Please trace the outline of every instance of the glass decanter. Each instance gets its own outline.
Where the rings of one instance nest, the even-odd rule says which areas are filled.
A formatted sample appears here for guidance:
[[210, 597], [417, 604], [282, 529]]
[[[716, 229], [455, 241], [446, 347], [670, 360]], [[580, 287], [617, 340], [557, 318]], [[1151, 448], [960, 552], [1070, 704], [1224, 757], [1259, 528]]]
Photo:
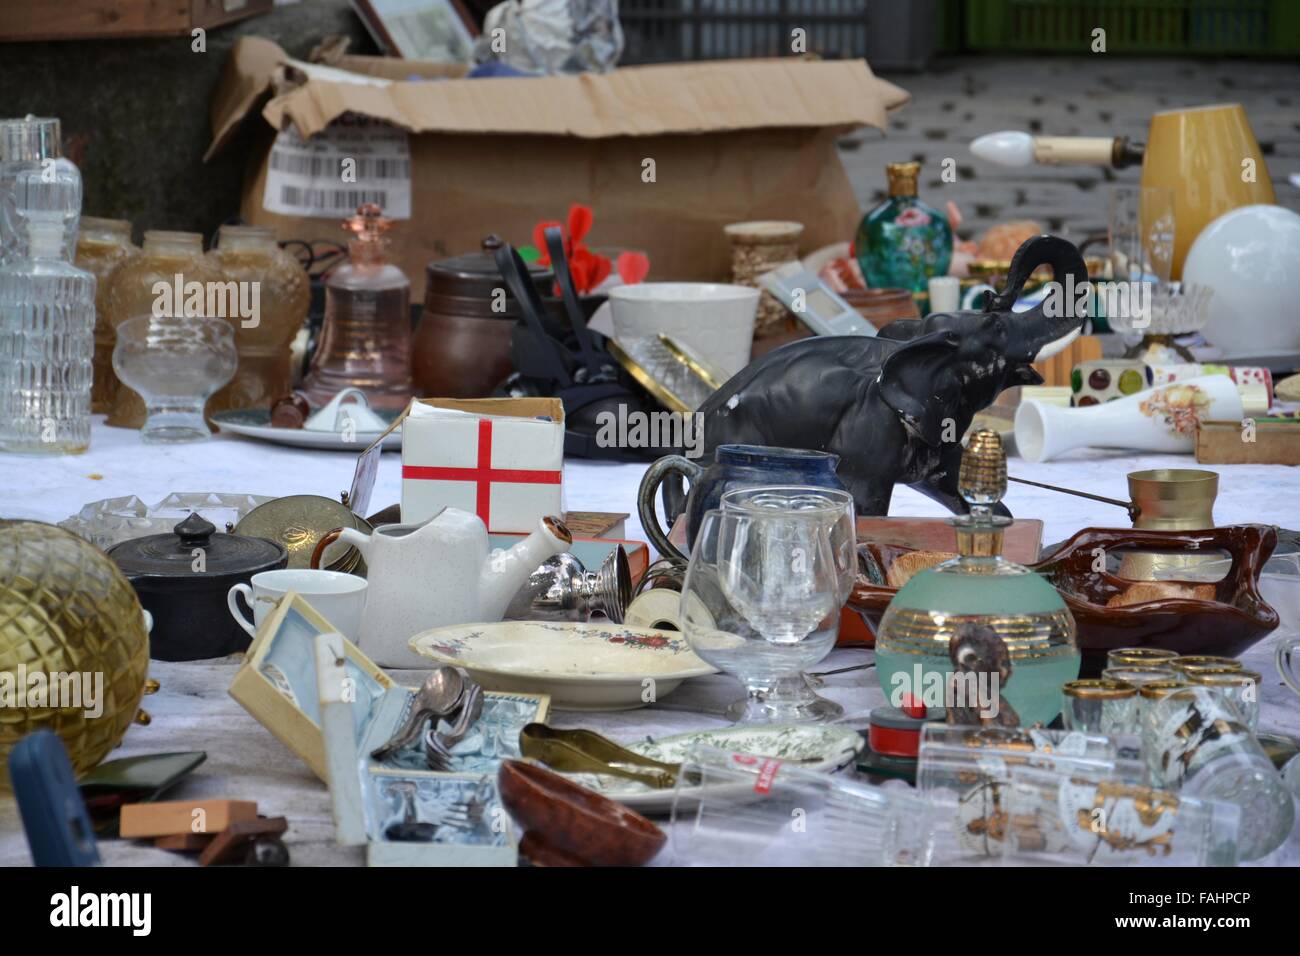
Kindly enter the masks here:
[[90, 440], [91, 363], [93, 348], [95, 277], [68, 261], [62, 216], [29, 212], [19, 220], [25, 234], [19, 246], [23, 253], [0, 264], [0, 450], [30, 454], [63, 454], [85, 452]]
[[78, 167], [62, 154], [60, 120], [52, 118], [29, 117], [0, 120], [0, 261], [26, 255], [27, 233], [22, 223], [31, 215], [60, 222], [67, 261], [74, 259], [77, 233], [82, 201], [82, 180]]
[[291, 343], [304, 323], [310, 302], [310, 282], [298, 259], [278, 246], [272, 228], [243, 225], [224, 225], [219, 232], [217, 248], [207, 254], [226, 282], [235, 282], [241, 313], [230, 317], [238, 353], [238, 368], [233, 379], [209, 401], [209, 414], [230, 409], [269, 408], [273, 401], [290, 392], [292, 385]]
[[107, 301], [108, 278], [121, 262], [140, 251], [131, 240], [132, 226], [130, 221], [82, 216], [76, 247], [75, 264], [96, 277], [94, 348], [91, 411], [95, 413], [110, 413], [120, 383], [112, 367], [112, 355], [115, 338], [113, 326], [108, 320]]
[[[110, 276], [105, 297], [108, 319], [114, 329], [130, 319], [141, 316], [167, 317], [206, 316], [209, 293], [221, 281], [221, 275], [204, 255], [201, 235], [197, 233], [152, 230], [145, 233], [142, 252], [121, 264]], [[120, 387], [107, 420], [108, 425], [138, 429], [144, 425], [147, 416], [144, 400], [130, 387]], [[199, 290], [192, 283], [202, 284], [202, 301], [195, 295]]]
[[952, 232], [946, 216], [917, 199], [917, 186], [920, 163], [909, 162], [886, 165], [890, 197], [863, 216], [856, 234], [854, 250], [869, 288], [902, 288], [914, 293], [926, 293], [929, 277], [946, 275], [954, 246]]
[[[875, 650], [878, 676], [889, 703], [900, 707], [909, 694], [931, 707], [964, 706], [992, 719], [1011, 706], [1021, 726], [1047, 725], [1061, 712], [1063, 684], [1077, 677], [1081, 662], [1074, 619], [1059, 593], [1039, 575], [1001, 556], [1003, 530], [1011, 519], [993, 514], [991, 509], [1006, 491], [1005, 455], [997, 432], [982, 430], [973, 435], [960, 463], [959, 491], [970, 507], [970, 515], [954, 519], [960, 555], [911, 577], [893, 598], [880, 623]], [[1006, 650], [1011, 670], [1004, 686], [998, 673], [964, 673], [950, 683], [954, 668], [949, 645], [956, 634], [973, 641], [987, 636], [989, 628]]]
[[369, 203], [359, 206], [356, 214], [342, 225], [354, 235], [349, 242], [349, 260], [333, 270], [326, 282], [326, 308], [320, 338], [302, 389], [313, 408], [323, 407], [343, 388], [361, 388], [373, 410], [403, 411], [412, 396], [410, 283], [400, 269], [387, 261], [385, 232], [393, 225], [383, 216], [379, 206]]

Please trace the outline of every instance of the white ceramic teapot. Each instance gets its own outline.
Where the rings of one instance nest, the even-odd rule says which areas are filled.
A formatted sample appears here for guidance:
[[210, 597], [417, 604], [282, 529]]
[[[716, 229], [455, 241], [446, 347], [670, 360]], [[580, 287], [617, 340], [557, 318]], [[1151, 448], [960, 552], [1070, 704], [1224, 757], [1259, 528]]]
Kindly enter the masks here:
[[[563, 522], [553, 516], [541, 519], [537, 530], [509, 549], [489, 552], [488, 529], [475, 514], [446, 507], [425, 523], [383, 525], [369, 535], [351, 528], [337, 532], [337, 539], [359, 549], [367, 565], [369, 588], [359, 636], [359, 648], [380, 666], [400, 668], [428, 668], [429, 661], [408, 648], [409, 638], [428, 629], [457, 624], [500, 621], [515, 594], [544, 560], [569, 548], [573, 538]], [[315, 566], [324, 547], [318, 547], [312, 561]], [[332, 531], [320, 544], [325, 545], [336, 536]]]

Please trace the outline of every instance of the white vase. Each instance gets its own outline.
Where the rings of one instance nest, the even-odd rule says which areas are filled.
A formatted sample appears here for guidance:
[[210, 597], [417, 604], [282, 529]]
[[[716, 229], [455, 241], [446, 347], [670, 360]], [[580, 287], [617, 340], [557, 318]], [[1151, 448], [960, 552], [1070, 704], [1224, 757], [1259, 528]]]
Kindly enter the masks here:
[[1196, 428], [1200, 421], [1242, 421], [1244, 410], [1237, 386], [1228, 375], [1202, 376], [1161, 386], [1106, 403], [1080, 408], [1061, 408], [1033, 400], [1022, 401], [1015, 416], [1015, 445], [1024, 459], [1035, 462], [1047, 461], [1078, 447], [1114, 447], [1156, 452], [1191, 452], [1194, 447]]

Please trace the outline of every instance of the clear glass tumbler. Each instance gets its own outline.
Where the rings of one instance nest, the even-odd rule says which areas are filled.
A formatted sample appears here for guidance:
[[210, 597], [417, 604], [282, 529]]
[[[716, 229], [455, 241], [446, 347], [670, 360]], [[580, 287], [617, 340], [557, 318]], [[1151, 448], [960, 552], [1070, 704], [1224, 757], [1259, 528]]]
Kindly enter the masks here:
[[876, 787], [841, 776], [815, 772], [778, 760], [697, 745], [683, 762], [672, 810], [672, 848], [675, 862], [687, 865], [738, 866], [846, 866], [926, 865], [931, 857], [928, 834], [929, 815], [921, 799], [905, 785], [898, 789]]
[[1099, 780], [1022, 768], [1014, 770], [1003, 793], [1006, 822], [1003, 861], [1025, 865], [1174, 866], [1235, 866], [1238, 860], [1239, 807], [1219, 800], [1197, 798], [1117, 780]]
[[1062, 715], [1066, 729], [1108, 734], [1117, 733], [1134, 733], [1137, 729], [1136, 723], [1138, 687], [1131, 683], [1103, 678], [1071, 681], [1063, 686], [1064, 705]]
[[1236, 709], [1211, 688], [1190, 685], [1148, 703], [1143, 718], [1144, 751], [1153, 785], [1203, 799], [1217, 799], [1236, 804], [1241, 810], [1240, 855], [1243, 860], [1255, 860], [1272, 852], [1288, 838], [1296, 817], [1290, 791]]
[[147, 418], [141, 430], [141, 440], [150, 443], [176, 443], [208, 440], [211, 433], [203, 417], [206, 400], [232, 378], [238, 363], [232, 326], [226, 319], [178, 316], [142, 316], [128, 319], [118, 326], [112, 364], [120, 380], [140, 395], [146, 406]]

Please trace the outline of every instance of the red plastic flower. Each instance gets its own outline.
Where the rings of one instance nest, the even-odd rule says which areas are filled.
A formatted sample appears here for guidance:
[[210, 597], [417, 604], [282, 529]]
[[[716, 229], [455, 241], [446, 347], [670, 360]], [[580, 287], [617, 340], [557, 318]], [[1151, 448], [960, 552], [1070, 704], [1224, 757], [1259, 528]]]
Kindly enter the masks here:
[[[580, 295], [589, 294], [610, 276], [615, 267], [608, 258], [592, 251], [582, 242], [593, 226], [594, 217], [591, 208], [575, 203], [570, 208], [563, 233], [563, 246], [575, 288]], [[642, 253], [625, 252], [618, 256], [617, 267], [620, 278], [626, 285], [641, 282], [649, 271], [649, 259]], [[550, 227], [562, 227], [558, 221], [545, 221], [537, 224], [533, 231], [533, 242], [539, 253], [538, 264], [545, 266], [551, 264], [545, 237], [545, 230]], [[557, 284], [555, 294], [560, 295]]]

